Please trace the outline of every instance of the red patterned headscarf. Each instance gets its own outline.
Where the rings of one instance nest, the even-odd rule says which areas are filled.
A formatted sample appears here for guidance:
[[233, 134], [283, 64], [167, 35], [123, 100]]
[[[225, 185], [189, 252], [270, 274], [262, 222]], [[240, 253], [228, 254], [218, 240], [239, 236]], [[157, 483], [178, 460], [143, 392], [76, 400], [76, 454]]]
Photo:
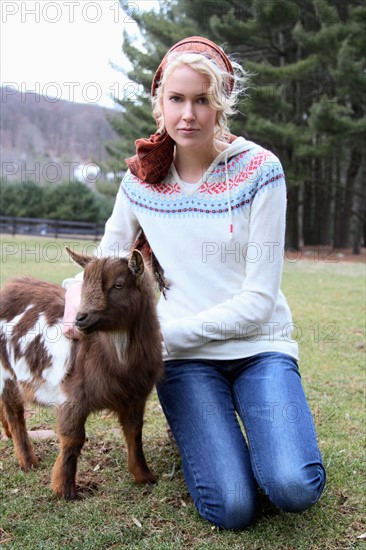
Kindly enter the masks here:
[[[165, 132], [152, 134], [149, 139], [142, 138], [135, 141], [136, 154], [125, 161], [132, 174], [136, 176], [141, 180], [153, 184], [160, 183], [166, 176], [173, 161], [175, 141]], [[152, 83], [151, 94], [154, 96], [163, 76], [164, 71], [168, 63], [169, 58], [173, 52], [175, 54], [193, 53], [203, 55], [213, 62], [228, 75], [225, 79], [225, 90], [228, 95], [232, 92], [234, 84], [234, 71], [231, 63], [228, 57], [222, 49], [211, 41], [203, 37], [193, 36], [184, 39], [173, 45], [164, 57], [155, 74]], [[230, 136], [230, 141], [236, 137]]]

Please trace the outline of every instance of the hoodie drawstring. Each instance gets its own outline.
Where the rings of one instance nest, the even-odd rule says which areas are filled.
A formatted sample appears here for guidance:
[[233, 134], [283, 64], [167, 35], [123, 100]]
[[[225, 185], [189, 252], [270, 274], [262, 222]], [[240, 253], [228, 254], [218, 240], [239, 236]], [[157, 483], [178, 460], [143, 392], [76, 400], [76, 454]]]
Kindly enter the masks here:
[[227, 197], [228, 201], [229, 223], [229, 239], [232, 240], [233, 238], [233, 219], [231, 203], [230, 186], [229, 182], [228, 163], [227, 164], [228, 158], [228, 153], [226, 153], [225, 158], [225, 177], [226, 181]]

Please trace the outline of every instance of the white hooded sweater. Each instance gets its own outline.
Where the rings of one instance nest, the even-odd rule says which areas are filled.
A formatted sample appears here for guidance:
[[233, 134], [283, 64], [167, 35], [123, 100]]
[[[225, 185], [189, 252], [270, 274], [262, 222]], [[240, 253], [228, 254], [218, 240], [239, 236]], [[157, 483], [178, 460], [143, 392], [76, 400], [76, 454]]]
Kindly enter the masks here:
[[[127, 255], [142, 227], [170, 286], [165, 298], [161, 296], [158, 307], [164, 342], [164, 359], [238, 359], [264, 352], [282, 352], [298, 358], [298, 346], [291, 336], [293, 325], [290, 310], [280, 288], [284, 256], [286, 189], [282, 166], [275, 155], [252, 142], [239, 137], [207, 167], [200, 181], [194, 184], [182, 182], [173, 164], [163, 183], [153, 185], [143, 182], [128, 171], [121, 184], [112, 215], [108, 221], [100, 246], [102, 255]], [[68, 286], [73, 280], [65, 280], [64, 287]]]

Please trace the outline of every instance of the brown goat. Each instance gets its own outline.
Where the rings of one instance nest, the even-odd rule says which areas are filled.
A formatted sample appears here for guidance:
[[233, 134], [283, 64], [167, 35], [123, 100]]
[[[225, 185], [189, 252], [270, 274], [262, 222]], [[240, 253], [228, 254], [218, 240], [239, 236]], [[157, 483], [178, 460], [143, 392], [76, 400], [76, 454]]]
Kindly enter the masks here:
[[151, 275], [138, 251], [134, 250], [128, 259], [107, 257], [97, 258], [78, 254], [67, 248], [68, 254], [85, 270], [80, 307], [75, 324], [82, 333], [81, 340], [68, 340], [61, 331], [64, 306], [64, 291], [60, 286], [27, 277], [17, 278], [5, 285], [1, 293], [0, 317], [1, 321], [0, 340], [0, 417], [6, 434], [13, 439], [16, 454], [22, 470], [28, 470], [38, 463], [25, 426], [24, 400], [39, 404], [56, 406], [60, 451], [52, 472], [52, 489], [59, 496], [74, 500], [76, 496], [75, 478], [78, 458], [85, 441], [85, 422], [90, 413], [106, 409], [116, 412], [123, 429], [127, 445], [128, 467], [137, 483], [152, 483], [157, 480], [146, 464], [142, 446], [142, 426], [146, 400], [162, 372], [161, 336], [156, 311], [156, 299]]

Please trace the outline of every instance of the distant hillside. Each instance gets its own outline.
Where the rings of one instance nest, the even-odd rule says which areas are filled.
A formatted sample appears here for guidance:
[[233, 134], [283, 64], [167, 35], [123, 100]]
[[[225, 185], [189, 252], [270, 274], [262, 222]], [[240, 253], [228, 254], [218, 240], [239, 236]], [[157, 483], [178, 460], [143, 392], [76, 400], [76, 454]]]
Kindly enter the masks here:
[[74, 103], [63, 100], [54, 101], [34, 93], [17, 92], [8, 88], [0, 88], [1, 98], [1, 113], [0, 132], [2, 177], [9, 181], [25, 179], [56, 181], [70, 174], [71, 166], [93, 162], [99, 164], [106, 159], [105, 143], [115, 139], [116, 135], [109, 123], [106, 114], [114, 112], [96, 105]]

